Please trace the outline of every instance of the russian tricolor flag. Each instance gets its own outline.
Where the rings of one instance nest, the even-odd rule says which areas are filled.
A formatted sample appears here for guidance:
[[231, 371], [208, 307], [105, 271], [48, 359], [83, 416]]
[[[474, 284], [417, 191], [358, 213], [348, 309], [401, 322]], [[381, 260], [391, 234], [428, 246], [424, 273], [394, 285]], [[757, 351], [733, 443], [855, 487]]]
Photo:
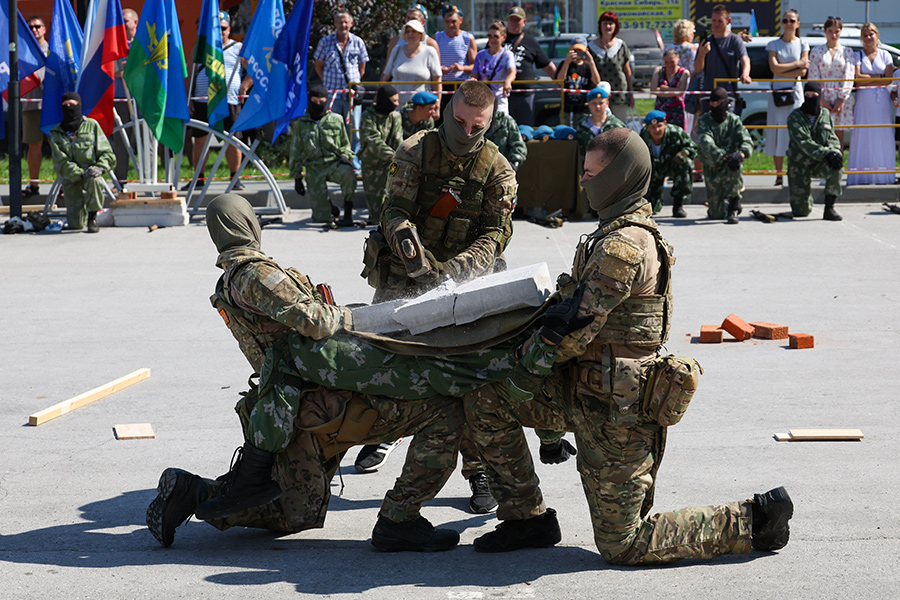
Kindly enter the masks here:
[[75, 89], [82, 97], [82, 111], [85, 116], [96, 119], [106, 135], [110, 136], [114, 128], [114, 64], [116, 60], [126, 57], [129, 51], [120, 0], [91, 0], [85, 27], [85, 36], [81, 61], [82, 66]]

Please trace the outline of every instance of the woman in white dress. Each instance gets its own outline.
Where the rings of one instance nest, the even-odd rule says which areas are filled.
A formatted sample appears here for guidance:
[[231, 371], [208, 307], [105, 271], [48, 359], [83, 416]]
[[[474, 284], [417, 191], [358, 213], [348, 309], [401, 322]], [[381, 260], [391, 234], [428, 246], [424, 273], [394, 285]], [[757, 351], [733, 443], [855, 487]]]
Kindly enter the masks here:
[[[893, 65], [889, 52], [878, 48], [879, 42], [878, 28], [872, 23], [866, 23], [861, 30], [862, 50], [857, 54], [856, 75], [858, 88], [854, 116], [857, 125], [876, 124], [894, 124], [894, 107], [890, 98], [889, 81], [879, 81], [878, 78], [893, 78]], [[853, 173], [854, 169], [895, 171], [895, 149], [893, 128], [859, 128], [853, 130], [850, 147], [848, 185], [873, 184], [893, 184], [895, 179], [894, 173], [879, 174]]]
[[[854, 97], [852, 93], [856, 58], [853, 50], [840, 44], [840, 38], [843, 25], [840, 17], [829, 17], [824, 24], [824, 30], [827, 41], [825, 45], [817, 46], [810, 51], [809, 80], [842, 79], [845, 81], [822, 82], [821, 107], [830, 111], [835, 127], [853, 125]], [[844, 129], [836, 129], [836, 133], [843, 147]]]
[[[775, 79], [788, 79], [788, 83], [772, 83], [773, 92], [768, 99], [767, 125], [786, 125], [789, 114], [801, 105], [803, 100], [802, 89], [797, 79], [805, 76], [809, 66], [809, 45], [799, 37], [800, 20], [798, 11], [790, 9], [783, 14], [782, 25], [783, 33], [781, 37], [768, 43], [766, 47], [769, 57], [769, 65]], [[766, 129], [765, 155], [773, 156], [775, 171], [782, 171], [784, 158], [789, 142], [789, 136], [786, 129]], [[776, 95], [784, 95], [788, 90], [787, 105], [776, 106]], [[777, 174], [775, 183], [776, 187], [783, 185], [783, 175]]]
[[418, 91], [428, 91], [429, 84], [402, 84], [407, 82], [431, 81], [431, 90], [440, 97], [442, 87], [441, 83], [442, 75], [439, 56], [433, 48], [423, 43], [425, 34], [424, 27], [420, 21], [413, 19], [404, 24], [403, 37], [407, 44], [395, 46], [390, 55], [380, 81], [393, 81], [400, 94], [400, 105], [401, 107]]

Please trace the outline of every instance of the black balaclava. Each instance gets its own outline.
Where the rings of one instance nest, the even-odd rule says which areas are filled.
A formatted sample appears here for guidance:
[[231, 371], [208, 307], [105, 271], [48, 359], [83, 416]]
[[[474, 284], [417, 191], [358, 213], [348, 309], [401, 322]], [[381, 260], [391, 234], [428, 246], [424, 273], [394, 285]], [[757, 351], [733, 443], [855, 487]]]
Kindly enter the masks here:
[[491, 120], [481, 129], [475, 131], [468, 136], [456, 120], [453, 113], [453, 108], [456, 103], [465, 103], [462, 94], [454, 94], [444, 111], [442, 124], [439, 129], [439, 136], [445, 147], [454, 155], [460, 157], [467, 156], [480, 150], [484, 143], [486, 133], [490, 126]]
[[[816, 117], [819, 115], [821, 108], [820, 100], [821, 92], [821, 84], [817, 81], [808, 81], [804, 86], [804, 99], [800, 109], [806, 114], [812, 117]], [[805, 92], [814, 92], [818, 95], [814, 97], [806, 97]]]
[[63, 130], [69, 132], [76, 132], [83, 121], [82, 108], [82, 101], [80, 95], [75, 92], [67, 92], [63, 94], [61, 102], [69, 100], [75, 100], [79, 103], [76, 105], [61, 105], [62, 115], [62, 120], [60, 125]]
[[[589, 205], [598, 213], [601, 223], [606, 222], [632, 212], [647, 202], [645, 196], [649, 188], [650, 177], [652, 172], [652, 162], [648, 148], [639, 135], [625, 128], [628, 133], [623, 147], [608, 163], [605, 168], [592, 178], [582, 183]], [[615, 129], [600, 135], [609, 135], [620, 136], [624, 134]]]
[[250, 250], [260, 251], [261, 231], [258, 218], [249, 202], [238, 194], [228, 193], [216, 197], [208, 206], [206, 212], [206, 219], [208, 231], [220, 254], [216, 264], [221, 267], [227, 259], [222, 255], [227, 251], [243, 248]]
[[717, 101], [722, 101], [720, 105], [716, 107], [710, 106], [710, 111], [714, 120], [719, 123], [724, 121], [728, 112], [729, 102], [728, 92], [723, 87], [719, 86], [713, 91], [710, 97], [710, 102]]
[[328, 93], [324, 86], [316, 85], [311, 88], [308, 93], [308, 98], [324, 98], [327, 102], [320, 104], [309, 101], [307, 105], [307, 113], [313, 120], [318, 121], [324, 116], [327, 111], [327, 105]]
[[388, 115], [398, 107], [391, 101], [391, 97], [399, 93], [393, 85], [384, 85], [384, 86], [380, 86], [376, 94], [374, 108], [376, 112], [382, 115]]

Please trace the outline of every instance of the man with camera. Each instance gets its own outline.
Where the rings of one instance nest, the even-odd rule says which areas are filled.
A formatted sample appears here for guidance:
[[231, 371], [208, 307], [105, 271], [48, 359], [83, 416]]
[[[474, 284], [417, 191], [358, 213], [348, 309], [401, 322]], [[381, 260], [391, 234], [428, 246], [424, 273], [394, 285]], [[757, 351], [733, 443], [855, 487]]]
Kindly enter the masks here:
[[[724, 4], [714, 6], [712, 13], [712, 35], [705, 31], [700, 31], [700, 43], [694, 65], [693, 77], [704, 76], [700, 91], [711, 92], [717, 87], [724, 87], [732, 97], [730, 111], [740, 115], [743, 108], [742, 99], [737, 96], [737, 82], [716, 81], [726, 79], [739, 79], [741, 83], [750, 84], [750, 60], [741, 37], [730, 32], [731, 12]], [[704, 94], [701, 101], [700, 110], [701, 114], [709, 112], [709, 96]]]

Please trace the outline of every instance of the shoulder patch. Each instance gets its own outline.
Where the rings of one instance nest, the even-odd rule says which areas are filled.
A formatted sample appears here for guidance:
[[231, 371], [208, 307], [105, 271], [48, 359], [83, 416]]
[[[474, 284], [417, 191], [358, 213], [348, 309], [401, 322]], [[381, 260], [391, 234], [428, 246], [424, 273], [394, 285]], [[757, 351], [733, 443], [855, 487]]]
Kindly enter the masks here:
[[286, 279], [287, 279], [287, 275], [279, 270], [274, 270], [260, 282], [267, 288], [271, 290], [274, 290], [276, 286]]
[[392, 160], [389, 167], [389, 176], [394, 176], [397, 172], [399, 170], [399, 166], [397, 162]]
[[599, 272], [619, 282], [628, 283], [634, 276], [636, 267], [642, 260], [642, 249], [631, 241], [615, 235], [602, 241], [598, 249], [597, 268]]

